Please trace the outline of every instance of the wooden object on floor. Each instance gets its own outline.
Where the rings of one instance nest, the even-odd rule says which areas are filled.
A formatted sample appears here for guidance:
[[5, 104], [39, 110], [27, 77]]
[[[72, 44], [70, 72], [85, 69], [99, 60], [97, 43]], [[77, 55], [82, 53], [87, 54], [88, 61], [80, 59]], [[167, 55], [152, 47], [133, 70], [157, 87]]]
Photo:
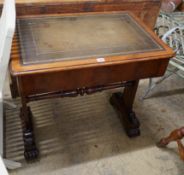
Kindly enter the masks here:
[[97, 12], [108, 11], [130, 11], [133, 13], [138, 17], [143, 20], [145, 24], [152, 28], [154, 27], [156, 20], [157, 17], [159, 13], [161, 2], [161, 0], [56, 0], [17, 0], [16, 2], [17, 16], [33, 15], [46, 14], [53, 14], [70, 13], [91, 12], [99, 11]]
[[139, 80], [144, 78], [162, 76], [166, 70], [169, 60], [175, 53], [166, 45], [141, 21], [136, 16], [129, 12], [99, 12], [91, 13], [87, 13], [77, 13], [53, 15], [39, 15], [28, 17], [20, 17], [17, 22], [18, 28], [18, 35], [15, 36], [12, 51], [12, 56], [10, 66], [10, 71], [18, 83], [19, 92], [22, 102], [21, 114], [25, 152], [25, 159], [32, 160], [38, 156], [38, 150], [35, 143], [35, 138], [33, 126], [31, 109], [29, 108], [28, 103], [33, 100], [38, 100], [46, 98], [66, 97], [70, 97], [98, 92], [109, 89], [121, 87], [125, 87], [124, 93], [112, 94], [111, 103], [120, 114], [120, 118], [128, 135], [132, 137], [140, 135], [139, 126], [139, 122], [133, 110], [133, 104], [137, 89]]
[[181, 140], [184, 136], [184, 127], [180, 127], [182, 128], [176, 129], [175, 130], [171, 132], [169, 136], [161, 139], [157, 144], [158, 147], [163, 147], [167, 146], [170, 142], [176, 141], [178, 145], [179, 154], [181, 159], [184, 160], [184, 147], [181, 141]]

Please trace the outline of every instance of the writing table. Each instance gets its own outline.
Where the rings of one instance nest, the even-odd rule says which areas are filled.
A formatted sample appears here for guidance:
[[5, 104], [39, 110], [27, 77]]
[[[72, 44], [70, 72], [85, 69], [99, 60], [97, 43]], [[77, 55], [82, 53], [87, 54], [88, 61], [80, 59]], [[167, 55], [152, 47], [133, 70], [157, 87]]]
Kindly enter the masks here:
[[114, 88], [125, 87], [123, 92], [114, 93], [110, 99], [111, 103], [117, 110], [126, 132], [131, 137], [140, 135], [139, 122], [133, 110], [133, 104], [139, 80], [144, 78], [162, 76], [166, 69], [169, 60], [174, 54], [172, 50], [167, 46], [149, 29], [137, 18], [131, 12], [96, 12], [94, 13], [76, 13], [55, 15], [29, 16], [17, 19], [17, 33], [14, 39], [10, 67], [11, 73], [16, 79], [20, 96], [21, 96], [22, 106], [20, 114], [22, 122], [25, 151], [24, 155], [26, 159], [35, 159], [38, 155], [38, 150], [35, 143], [35, 138], [32, 123], [32, 115], [30, 107], [26, 104], [33, 100], [39, 100], [47, 98], [66, 97], [73, 97], [78, 95], [91, 94]]

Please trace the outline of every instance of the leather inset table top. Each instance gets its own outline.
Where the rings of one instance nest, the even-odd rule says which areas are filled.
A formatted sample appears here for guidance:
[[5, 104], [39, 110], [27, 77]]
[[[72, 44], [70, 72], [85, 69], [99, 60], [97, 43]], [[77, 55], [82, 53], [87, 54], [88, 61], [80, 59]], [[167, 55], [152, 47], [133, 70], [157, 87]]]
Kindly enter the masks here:
[[23, 18], [17, 20], [18, 34], [20, 42], [21, 56], [21, 60], [24, 65], [45, 63], [70, 60], [83, 59], [91, 57], [99, 58], [107, 56], [125, 55], [132, 54], [163, 50], [162, 46], [159, 45], [129, 14], [124, 12], [120, 13], [92, 14], [64, 15], [66, 16], [41, 17]]

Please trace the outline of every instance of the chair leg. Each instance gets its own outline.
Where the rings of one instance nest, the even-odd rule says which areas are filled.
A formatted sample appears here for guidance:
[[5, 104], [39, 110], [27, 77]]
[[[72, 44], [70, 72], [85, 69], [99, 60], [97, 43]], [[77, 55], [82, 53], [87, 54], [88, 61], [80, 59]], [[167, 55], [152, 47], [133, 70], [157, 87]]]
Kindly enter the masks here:
[[184, 161], [184, 147], [181, 141], [181, 140], [184, 136], [184, 127], [180, 127], [182, 128], [176, 129], [175, 130], [171, 132], [169, 136], [161, 139], [157, 144], [158, 147], [163, 147], [167, 146], [170, 142], [176, 141], [177, 142], [179, 154], [181, 159]]
[[174, 71], [167, 70], [168, 74], [166, 74], [158, 80], [154, 82], [152, 77], [151, 79], [150, 77], [149, 82], [149, 84], [147, 89], [143, 96], [139, 99], [142, 100], [146, 100], [144, 99], [148, 98], [149, 93], [159, 84], [163, 81], [168, 78], [172, 75], [177, 71], [179, 70], [177, 69], [172, 70]]
[[171, 132], [169, 136], [161, 139], [157, 144], [158, 147], [163, 147], [167, 146], [170, 142], [175, 141], [181, 140], [184, 136], [184, 127], [180, 127], [182, 128], [176, 129], [175, 130]]
[[180, 157], [184, 162], [184, 147], [181, 141], [182, 140], [177, 140], [178, 148]]
[[3, 159], [3, 161], [7, 169], [12, 170], [19, 168], [23, 165], [22, 164], [18, 162], [6, 159]]
[[149, 84], [147, 89], [144, 95], [143, 96], [142, 98], [141, 96], [141, 100], [142, 100], [146, 99], [148, 95], [155, 86], [154, 87], [153, 79], [151, 78], [149, 78]]
[[0, 174], [4, 175], [8, 175], [8, 172], [5, 166], [2, 158], [0, 154]]
[[4, 101], [4, 105], [5, 104], [10, 107], [14, 109], [18, 108], [17, 107], [17, 105], [12, 102], [5, 99]]

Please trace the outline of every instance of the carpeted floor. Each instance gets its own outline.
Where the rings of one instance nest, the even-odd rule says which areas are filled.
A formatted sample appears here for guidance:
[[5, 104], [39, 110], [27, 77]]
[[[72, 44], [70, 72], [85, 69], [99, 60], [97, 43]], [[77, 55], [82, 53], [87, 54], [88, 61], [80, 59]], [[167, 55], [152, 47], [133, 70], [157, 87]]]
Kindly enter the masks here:
[[151, 97], [143, 101], [140, 100], [147, 86], [148, 80], [141, 80], [134, 107], [135, 111], [141, 123], [141, 136], [136, 138], [131, 139], [126, 136], [115, 111], [109, 103], [109, 97], [113, 91], [108, 91], [88, 96], [69, 98], [46, 100], [34, 102], [30, 103], [34, 117], [34, 122], [37, 144], [40, 150], [40, 160], [30, 163], [24, 162], [23, 151], [23, 146], [19, 114], [19, 110], [20, 102], [18, 98], [16, 102], [18, 109], [6, 108], [6, 154], [7, 158], [19, 161], [23, 164], [22, 168], [16, 170], [10, 171], [10, 175], [102, 175], [143, 175], [147, 174], [152, 175], [184, 175], [184, 164], [178, 156], [177, 147], [175, 143], [170, 144], [167, 149], [159, 149], [154, 145], [161, 137], [166, 135], [173, 129], [184, 125], [184, 81], [178, 77], [172, 76], [154, 89], [151, 94]]

